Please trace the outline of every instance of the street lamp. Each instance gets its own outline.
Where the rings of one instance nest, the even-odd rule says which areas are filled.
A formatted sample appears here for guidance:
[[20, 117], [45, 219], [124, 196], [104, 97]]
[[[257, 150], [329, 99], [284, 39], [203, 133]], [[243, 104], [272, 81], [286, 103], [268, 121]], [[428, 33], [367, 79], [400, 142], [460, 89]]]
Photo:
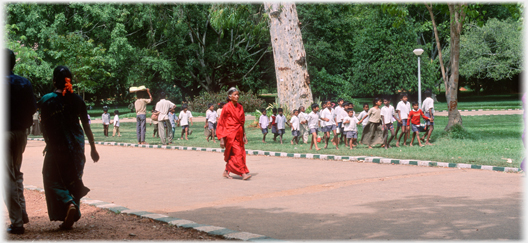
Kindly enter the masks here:
[[414, 48], [413, 53], [418, 56], [418, 102], [419, 106], [418, 109], [421, 109], [421, 82], [420, 65], [420, 55], [425, 51], [422, 49], [415, 49]]

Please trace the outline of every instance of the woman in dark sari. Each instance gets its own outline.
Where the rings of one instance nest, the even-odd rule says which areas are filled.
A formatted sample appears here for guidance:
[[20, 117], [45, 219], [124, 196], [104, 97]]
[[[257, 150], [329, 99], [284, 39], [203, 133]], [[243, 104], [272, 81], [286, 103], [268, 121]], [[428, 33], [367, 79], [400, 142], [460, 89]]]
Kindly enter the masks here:
[[228, 90], [228, 103], [223, 106], [222, 113], [217, 125], [217, 137], [220, 141], [220, 147], [225, 148], [224, 159], [226, 163], [226, 167], [223, 176], [230, 179], [232, 178], [228, 173], [233, 173], [242, 176], [243, 181], [250, 178], [249, 171], [246, 165], [246, 154], [244, 146], [247, 142], [247, 139], [244, 126], [245, 120], [245, 114], [242, 105], [238, 103], [239, 95], [239, 91], [233, 87]]
[[84, 186], [82, 179], [85, 161], [84, 148], [85, 144], [83, 130], [79, 122], [79, 117], [91, 147], [91, 156], [94, 162], [99, 161], [99, 155], [96, 150], [93, 135], [88, 120], [86, 105], [81, 97], [73, 93], [71, 81], [73, 76], [66, 66], [58, 66], [53, 73], [53, 82], [56, 90], [42, 97], [38, 104], [41, 114], [41, 122], [43, 135], [46, 143], [45, 156], [43, 167], [43, 178], [48, 214], [51, 221], [65, 221], [61, 224], [60, 229], [69, 229], [81, 218], [80, 207], [80, 199], [88, 193], [89, 189]]

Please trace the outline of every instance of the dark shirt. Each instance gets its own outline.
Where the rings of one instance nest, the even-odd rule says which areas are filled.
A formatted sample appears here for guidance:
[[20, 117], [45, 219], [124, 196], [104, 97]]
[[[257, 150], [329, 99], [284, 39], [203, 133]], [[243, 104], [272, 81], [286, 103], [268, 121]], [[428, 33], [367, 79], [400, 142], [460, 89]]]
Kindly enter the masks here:
[[14, 131], [27, 129], [32, 125], [33, 121], [32, 117], [35, 112], [37, 108], [32, 86], [29, 80], [20, 76], [14, 75], [12, 71], [8, 77], [9, 81], [9, 123], [8, 125], [9, 131]]

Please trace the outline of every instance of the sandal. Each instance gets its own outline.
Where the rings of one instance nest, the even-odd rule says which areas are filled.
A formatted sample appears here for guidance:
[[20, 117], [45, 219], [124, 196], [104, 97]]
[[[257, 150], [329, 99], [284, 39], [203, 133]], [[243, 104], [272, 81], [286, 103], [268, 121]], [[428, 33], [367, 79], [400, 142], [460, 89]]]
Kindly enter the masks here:
[[77, 209], [73, 203], [70, 203], [69, 207], [68, 208], [66, 216], [63, 223], [60, 225], [60, 229], [66, 230], [71, 229], [75, 221], [75, 215], [77, 211]]

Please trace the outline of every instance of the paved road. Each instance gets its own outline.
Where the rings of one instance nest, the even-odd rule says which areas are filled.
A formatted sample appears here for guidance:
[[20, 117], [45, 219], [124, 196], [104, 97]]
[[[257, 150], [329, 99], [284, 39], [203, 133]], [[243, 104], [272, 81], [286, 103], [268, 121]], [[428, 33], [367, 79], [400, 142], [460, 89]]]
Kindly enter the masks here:
[[[94, 164], [89, 158], [84, 177], [85, 183], [91, 190], [87, 197], [113, 203], [130, 208], [164, 214], [205, 224], [265, 235], [276, 239], [295, 240], [323, 239], [356, 240], [441, 240], [448, 239], [473, 240], [521, 239], [522, 175], [518, 174], [467, 169], [425, 167], [286, 158], [274, 158], [262, 156], [247, 156], [247, 163], [253, 177], [248, 181], [223, 179], [221, 175], [224, 165], [222, 153], [105, 146], [98, 146], [102, 161]], [[26, 184], [43, 187], [41, 174], [43, 142], [28, 141], [22, 168]]]

